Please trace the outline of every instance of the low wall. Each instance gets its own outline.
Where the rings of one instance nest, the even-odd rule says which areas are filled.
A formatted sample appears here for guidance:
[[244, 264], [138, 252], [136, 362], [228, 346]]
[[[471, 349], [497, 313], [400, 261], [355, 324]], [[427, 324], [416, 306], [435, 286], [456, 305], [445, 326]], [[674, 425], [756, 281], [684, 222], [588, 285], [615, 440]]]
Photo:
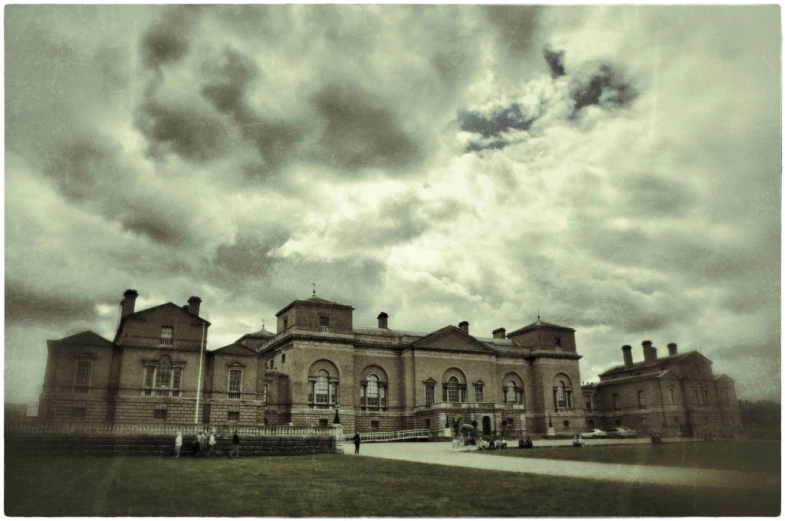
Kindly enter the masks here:
[[[31, 455], [136, 456], [174, 456], [174, 437], [162, 435], [135, 435], [131, 436], [62, 434], [37, 434], [5, 433], [5, 454]], [[240, 452], [243, 457], [329, 453], [336, 453], [336, 444], [334, 438], [322, 436], [309, 438], [280, 436], [241, 438]], [[227, 456], [232, 448], [232, 440], [220, 438], [216, 444], [216, 455]], [[184, 436], [181, 456], [190, 457], [193, 452], [193, 436]]]

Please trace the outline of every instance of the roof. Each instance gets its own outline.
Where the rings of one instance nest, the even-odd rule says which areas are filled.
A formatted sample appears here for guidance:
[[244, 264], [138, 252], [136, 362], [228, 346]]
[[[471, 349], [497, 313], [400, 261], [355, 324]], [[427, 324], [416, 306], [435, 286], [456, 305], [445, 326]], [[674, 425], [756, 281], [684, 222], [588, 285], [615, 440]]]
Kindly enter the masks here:
[[280, 315], [292, 307], [296, 304], [314, 305], [325, 306], [347, 309], [353, 310], [355, 309], [351, 306], [330, 301], [321, 298], [314, 295], [306, 300], [295, 300], [276, 313], [276, 317]]
[[233, 343], [211, 351], [211, 353], [229, 355], [238, 355], [255, 356], [257, 352], [245, 346], [237, 343]]
[[658, 358], [654, 360], [635, 362], [630, 366], [623, 365], [614, 366], [598, 376], [608, 376], [644, 369], [659, 368], [663, 368], [682, 361], [683, 360], [692, 355], [700, 355], [695, 351]]
[[574, 332], [575, 329], [546, 322], [540, 319], [539, 315], [537, 320], [533, 323], [514, 331], [506, 334], [508, 338], [512, 336], [539, 329], [554, 329], [567, 331]]
[[[412, 343], [412, 346], [416, 348], [432, 348], [431, 344], [438, 339], [450, 335], [461, 336], [467, 345], [475, 348], [470, 350], [494, 353], [493, 349], [484, 343], [479, 341], [458, 327], [452, 325], [448, 325], [421, 338]], [[444, 350], [464, 350], [462, 349], [450, 349], [448, 348]]]
[[111, 341], [90, 330], [85, 331], [54, 341], [59, 343], [78, 344], [101, 346], [110, 347], [114, 345]]
[[241, 337], [238, 341], [247, 338], [253, 338], [268, 339], [276, 335], [275, 334], [263, 328], [256, 332], [246, 334]]
[[648, 379], [661, 378], [669, 375], [670, 371], [665, 371], [653, 372], [635, 375], [629, 375], [618, 378], [602, 381], [594, 385], [598, 388], [606, 386]]

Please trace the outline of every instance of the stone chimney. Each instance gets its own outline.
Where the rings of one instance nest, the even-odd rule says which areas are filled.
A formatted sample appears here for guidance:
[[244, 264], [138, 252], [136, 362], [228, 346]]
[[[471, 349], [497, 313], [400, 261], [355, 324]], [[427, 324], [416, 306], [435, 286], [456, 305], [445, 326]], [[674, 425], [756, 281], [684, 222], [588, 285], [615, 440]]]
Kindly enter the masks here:
[[657, 348], [653, 347], [651, 341], [646, 340], [642, 342], [644, 358], [645, 361], [652, 361], [657, 359]]
[[388, 327], [388, 314], [384, 312], [382, 312], [377, 316], [378, 324], [378, 328], [383, 329], [387, 329]]
[[199, 316], [200, 306], [202, 299], [196, 296], [193, 296], [188, 299], [188, 311], [194, 315]]
[[499, 338], [503, 339], [506, 338], [506, 329], [504, 328], [498, 328], [492, 331], [493, 338]]
[[131, 289], [127, 289], [124, 293], [124, 298], [121, 304], [122, 305], [121, 318], [125, 318], [130, 315], [134, 313], [135, 305], [135, 301], [138, 296], [138, 291]]
[[469, 323], [466, 321], [461, 321], [458, 326], [464, 333], [469, 334]]
[[632, 347], [629, 345], [622, 346], [624, 365], [627, 367], [631, 367], [633, 364], [632, 351]]
[[677, 344], [675, 343], [670, 343], [667, 345], [669, 353], [669, 356], [673, 356], [678, 354], [677, 349]]

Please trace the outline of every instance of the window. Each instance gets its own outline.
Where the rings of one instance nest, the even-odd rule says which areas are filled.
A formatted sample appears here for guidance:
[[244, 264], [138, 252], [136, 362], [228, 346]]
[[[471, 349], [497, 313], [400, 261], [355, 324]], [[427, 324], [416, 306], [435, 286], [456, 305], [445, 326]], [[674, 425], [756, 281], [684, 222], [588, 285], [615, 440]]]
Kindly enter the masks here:
[[619, 397], [617, 393], [615, 393], [612, 395], [613, 399], [613, 404], [615, 412], [620, 410], [620, 406]]
[[729, 398], [729, 394], [727, 390], [723, 390], [723, 395], [722, 393], [723, 398], [723, 402], [725, 405], [729, 405], [730, 401]]
[[566, 428], [570, 427], [569, 426], [569, 420], [564, 420], [563, 422], [563, 426]]
[[242, 370], [233, 369], [229, 371], [228, 388], [228, 398], [231, 400], [240, 400], [241, 396]]
[[428, 407], [434, 403], [434, 385], [430, 385], [426, 384], [425, 389], [425, 403]]
[[71, 418], [76, 419], [85, 419], [86, 415], [86, 408], [82, 407], [74, 407], [71, 411]]
[[425, 427], [426, 429], [430, 429], [430, 419], [426, 419], [425, 422]]
[[483, 403], [484, 401], [484, 387], [482, 386], [475, 386], [475, 402], [479, 403]]
[[675, 390], [672, 384], [668, 389], [669, 393], [670, 404], [673, 405], [675, 404]]
[[362, 382], [360, 391], [361, 395], [361, 405], [364, 409], [373, 410], [386, 409], [387, 405], [386, 398], [387, 390], [386, 383], [380, 381], [379, 377], [375, 374], [370, 374], [366, 381]]
[[169, 396], [176, 397], [180, 397], [180, 392], [182, 377], [182, 367], [172, 367], [172, 358], [167, 355], [162, 355], [158, 360], [157, 364], [150, 362], [145, 365], [142, 395], [147, 396], [165, 397]]
[[621, 426], [621, 420], [617, 420], [619, 419], [615, 420], [615, 425], [620, 426]]
[[316, 376], [309, 378], [309, 404], [310, 408], [325, 409], [331, 408], [337, 401], [337, 389], [338, 383], [336, 378], [331, 378], [329, 374], [326, 370], [322, 369], [316, 373]]
[[459, 383], [458, 379], [454, 376], [450, 377], [446, 386], [446, 401], [452, 403], [458, 403], [460, 396]]
[[699, 391], [697, 388], [693, 388], [693, 390], [694, 400], [696, 404], [700, 404], [700, 398]]
[[585, 396], [585, 407], [586, 411], [591, 412], [592, 410], [592, 397], [590, 396]]
[[556, 346], [560, 346], [562, 345], [560, 337], [554, 337], [554, 342]]
[[154, 419], [161, 420], [166, 420], [167, 418], [167, 410], [163, 409], [156, 409], [154, 412]]
[[161, 330], [160, 345], [173, 345], [173, 327], [169, 326], [163, 326]]
[[322, 427], [328, 427], [328, 420], [326, 419], [320, 419], [319, 422], [319, 426]]
[[514, 404], [523, 403], [523, 392], [521, 388], [517, 386], [514, 381], [510, 380], [507, 384], [504, 390], [504, 399], [506, 404]]
[[379, 430], [379, 421], [377, 420], [372, 420], [371, 423], [371, 429], [374, 430]]
[[328, 332], [329, 330], [330, 321], [329, 317], [321, 316], [319, 318], [320, 331], [323, 332]]
[[709, 389], [705, 389], [703, 390], [704, 400], [704, 404], [707, 405], [710, 403]]
[[282, 354], [282, 358], [281, 363], [284, 364], [286, 360], [286, 354], [284, 354], [286, 353]]
[[227, 416], [227, 421], [239, 422], [240, 418], [240, 415], [239, 411], [228, 411]]
[[553, 390], [554, 406], [555, 410], [570, 410], [573, 408], [572, 401], [572, 388], [563, 380], [559, 380]]
[[283, 330], [289, 329], [288, 328], [288, 318], [284, 318], [283, 321]]
[[268, 404], [269, 394], [269, 384], [265, 384], [264, 386], [263, 397], [263, 401], [266, 406]]
[[638, 407], [641, 408], [645, 408], [645, 402], [644, 391], [642, 390], [638, 390], [637, 394], [638, 402]]
[[91, 378], [92, 360], [77, 360], [75, 380], [74, 383], [74, 393], [79, 394], [88, 394]]

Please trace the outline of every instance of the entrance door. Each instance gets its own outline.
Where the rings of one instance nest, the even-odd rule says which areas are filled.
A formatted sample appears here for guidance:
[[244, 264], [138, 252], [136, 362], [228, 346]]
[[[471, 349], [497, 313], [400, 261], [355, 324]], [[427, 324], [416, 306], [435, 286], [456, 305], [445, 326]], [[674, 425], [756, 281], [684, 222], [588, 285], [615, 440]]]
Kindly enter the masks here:
[[484, 416], [482, 421], [483, 425], [483, 434], [486, 435], [490, 435], [491, 433], [491, 421], [489, 417], [490, 416]]

